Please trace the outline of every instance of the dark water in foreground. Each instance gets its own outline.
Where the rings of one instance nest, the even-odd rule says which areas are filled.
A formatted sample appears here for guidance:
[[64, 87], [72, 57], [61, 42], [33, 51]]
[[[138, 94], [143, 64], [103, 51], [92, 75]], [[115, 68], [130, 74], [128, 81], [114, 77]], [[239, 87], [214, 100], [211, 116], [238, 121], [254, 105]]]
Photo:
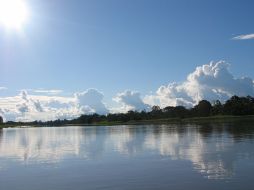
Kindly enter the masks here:
[[251, 123], [208, 125], [201, 126], [197, 125], [170, 125], [136, 126], [90, 127], [38, 128], [14, 129], [4, 129], [0, 131], [0, 190], [69, 190], [112, 189], [118, 190], [125, 189], [203, 189], [207, 190], [214, 189], [244, 189], [254, 189], [254, 127]]

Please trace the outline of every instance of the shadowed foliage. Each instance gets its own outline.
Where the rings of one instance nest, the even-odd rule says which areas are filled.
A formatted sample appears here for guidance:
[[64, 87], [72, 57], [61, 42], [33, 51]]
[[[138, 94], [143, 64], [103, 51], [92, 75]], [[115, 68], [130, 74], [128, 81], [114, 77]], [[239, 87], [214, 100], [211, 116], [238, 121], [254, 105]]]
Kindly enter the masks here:
[[1, 115], [0, 117], [0, 124], [4, 123], [3, 122], [3, 119]]

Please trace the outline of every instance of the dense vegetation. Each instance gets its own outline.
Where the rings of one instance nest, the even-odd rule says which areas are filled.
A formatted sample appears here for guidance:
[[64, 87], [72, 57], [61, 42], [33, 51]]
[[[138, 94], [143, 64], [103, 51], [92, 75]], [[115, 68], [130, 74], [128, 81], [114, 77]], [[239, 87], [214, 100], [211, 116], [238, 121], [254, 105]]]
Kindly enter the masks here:
[[[70, 124], [95, 124], [122, 123], [126, 123], [132, 121], [141, 121], [152, 120], [180, 118], [181, 119], [186, 118], [203, 117], [223, 115], [241, 116], [246, 115], [254, 115], [254, 98], [250, 96], [244, 97], [233, 96], [227, 101], [223, 104], [218, 100], [211, 103], [209, 101], [205, 100], [200, 101], [197, 105], [190, 109], [188, 109], [182, 106], [177, 106], [175, 107], [169, 106], [162, 109], [158, 106], [153, 106], [151, 111], [148, 112], [144, 111], [139, 112], [135, 111], [129, 111], [126, 113], [119, 113], [104, 115], [93, 114], [91, 115], [82, 115], [76, 119], [70, 120], [59, 120], [43, 122], [39, 121], [35, 121], [27, 124], [38, 125], [45, 125], [54, 126]], [[21, 124], [23, 123], [6, 122], [12, 124]]]

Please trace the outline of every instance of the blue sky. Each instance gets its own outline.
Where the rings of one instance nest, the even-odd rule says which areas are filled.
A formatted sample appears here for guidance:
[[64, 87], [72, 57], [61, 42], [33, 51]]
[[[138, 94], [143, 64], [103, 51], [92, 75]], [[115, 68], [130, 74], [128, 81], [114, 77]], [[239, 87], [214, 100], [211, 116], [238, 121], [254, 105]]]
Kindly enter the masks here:
[[229, 70], [236, 77], [246, 76], [254, 78], [253, 50], [254, 46], [254, 40], [231, 40], [236, 36], [254, 33], [254, 26], [251, 21], [254, 16], [253, 6], [254, 2], [250, 0], [196, 0], [190, 1], [182, 0], [60, 0], [26, 0], [29, 11], [29, 19], [22, 27], [22, 31], [7, 30], [0, 24], [0, 85], [8, 89], [0, 91], [0, 96], [4, 97], [17, 95], [17, 91], [24, 89], [58, 89], [62, 90], [61, 96], [69, 96], [76, 92], [81, 92], [91, 88], [95, 88], [103, 92], [105, 101], [109, 104], [114, 104], [111, 98], [127, 89], [137, 91], [144, 96], [156, 91], [162, 85], [166, 85], [171, 82], [184, 82], [188, 74], [194, 71], [197, 66], [207, 64], [211, 61], [217, 61], [224, 60], [231, 64]]

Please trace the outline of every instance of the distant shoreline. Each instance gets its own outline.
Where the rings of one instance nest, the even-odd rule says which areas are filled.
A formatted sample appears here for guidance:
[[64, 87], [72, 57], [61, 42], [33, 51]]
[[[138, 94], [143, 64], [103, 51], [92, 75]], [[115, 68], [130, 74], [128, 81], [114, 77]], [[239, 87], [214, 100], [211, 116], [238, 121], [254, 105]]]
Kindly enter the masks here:
[[167, 124], [193, 124], [212, 123], [222, 123], [246, 121], [253, 121], [254, 123], [254, 115], [240, 116], [228, 116], [224, 115], [222, 116], [216, 116], [202, 117], [182, 118], [167, 118], [163, 119], [143, 120], [136, 121], [120, 122], [102, 122], [90, 124], [69, 124], [66, 126], [81, 126], [79, 125], [86, 126], [108, 126], [127, 125], [138, 125]]
[[254, 115], [241, 116], [237, 116], [223, 115], [221, 116], [216, 116], [202, 117], [182, 118], [168, 118], [162, 119], [144, 120], [134, 121], [136, 120], [125, 122], [120, 122], [116, 121], [110, 122], [102, 122], [87, 124], [82, 123], [78, 124], [69, 124], [56, 126], [52, 125], [45, 125], [23, 124], [0, 124], [0, 129], [3, 128], [12, 128], [33, 127], [54, 127], [75, 126], [108, 126], [129, 125], [148, 125], [177, 124], [193, 124], [220, 123], [241, 122], [253, 121], [254, 123]]

